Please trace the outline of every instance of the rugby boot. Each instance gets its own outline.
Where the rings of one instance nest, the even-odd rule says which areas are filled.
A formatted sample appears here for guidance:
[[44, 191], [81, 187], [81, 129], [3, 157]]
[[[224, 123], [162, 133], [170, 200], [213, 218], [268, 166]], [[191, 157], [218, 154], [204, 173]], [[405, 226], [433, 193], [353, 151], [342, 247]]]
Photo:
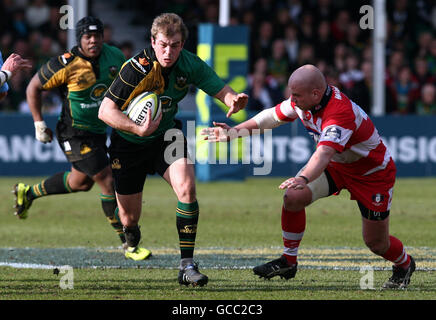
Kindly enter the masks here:
[[408, 268], [406, 269], [400, 268], [402, 267], [393, 266], [393, 273], [391, 277], [383, 284], [382, 289], [403, 289], [407, 288], [410, 282], [410, 279], [412, 275], [416, 268], [416, 265], [414, 260], [412, 256], [410, 256], [410, 264]]
[[198, 286], [202, 287], [208, 283], [208, 277], [205, 275], [199, 272], [197, 263], [192, 263], [184, 267], [179, 271], [178, 278], [179, 284], [189, 286], [187, 285], [192, 284], [193, 287]]
[[297, 271], [297, 267], [298, 263], [294, 265], [290, 266], [287, 262], [286, 258], [283, 254], [279, 259], [276, 259], [267, 263], [257, 266], [253, 268], [253, 272], [261, 278], [270, 279], [276, 276], [281, 276], [279, 277], [287, 280], [291, 278], [294, 278]]
[[16, 210], [15, 215], [20, 219], [26, 219], [28, 216], [28, 211], [32, 204], [32, 200], [27, 199], [27, 193], [30, 189], [31, 187], [30, 186], [23, 183], [19, 183], [14, 186], [12, 193], [14, 193], [15, 197], [15, 203], [14, 207]]

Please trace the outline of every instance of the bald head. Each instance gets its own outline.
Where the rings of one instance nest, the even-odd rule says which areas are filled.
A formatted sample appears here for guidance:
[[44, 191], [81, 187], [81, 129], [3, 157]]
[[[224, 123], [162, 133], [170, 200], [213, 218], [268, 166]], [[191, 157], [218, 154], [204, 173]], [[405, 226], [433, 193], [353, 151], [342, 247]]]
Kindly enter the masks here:
[[324, 76], [320, 70], [316, 67], [308, 64], [301, 67], [294, 71], [290, 77], [288, 83], [289, 86], [296, 85], [303, 86], [309, 90], [316, 89], [321, 90], [325, 90], [327, 84]]
[[313, 107], [319, 104], [327, 88], [327, 83], [325, 78], [321, 71], [316, 67], [312, 65], [304, 65], [293, 72], [288, 81], [288, 85], [292, 100], [298, 107], [304, 110], [309, 110]]

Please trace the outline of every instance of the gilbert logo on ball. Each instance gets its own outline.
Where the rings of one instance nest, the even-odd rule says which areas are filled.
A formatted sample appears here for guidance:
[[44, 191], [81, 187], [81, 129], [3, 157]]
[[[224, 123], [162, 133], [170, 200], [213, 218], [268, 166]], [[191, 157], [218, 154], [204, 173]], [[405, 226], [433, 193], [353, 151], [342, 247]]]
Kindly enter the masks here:
[[138, 125], [141, 125], [145, 122], [148, 112], [152, 112], [152, 120], [154, 120], [160, 115], [161, 111], [161, 105], [159, 97], [153, 92], [145, 92], [140, 94], [132, 100], [129, 104], [127, 108], [124, 112], [128, 117]]

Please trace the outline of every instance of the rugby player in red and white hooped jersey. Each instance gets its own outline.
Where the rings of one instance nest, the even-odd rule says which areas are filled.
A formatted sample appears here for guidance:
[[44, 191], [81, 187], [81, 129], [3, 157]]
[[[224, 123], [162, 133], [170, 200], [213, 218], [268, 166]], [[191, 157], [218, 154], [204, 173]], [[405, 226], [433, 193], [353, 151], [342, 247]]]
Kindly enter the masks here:
[[337, 193], [344, 188], [350, 192], [352, 200], [356, 200], [362, 216], [362, 232], [365, 243], [372, 252], [394, 263], [392, 277], [383, 284], [383, 288], [405, 288], [409, 284], [411, 275], [415, 269], [415, 263], [412, 257], [406, 253], [401, 241], [389, 234], [389, 214], [392, 200], [396, 171], [395, 164], [368, 115], [357, 105], [335, 87], [327, 85], [324, 75], [315, 66], [306, 65], [299, 68], [290, 76], [288, 84], [291, 95], [289, 99], [274, 107], [261, 112], [245, 122], [232, 128], [223, 123], [214, 123], [215, 127], [202, 130], [210, 142], [227, 141], [254, 129], [270, 129], [300, 119], [317, 144], [317, 148], [307, 163], [296, 176], [288, 179], [281, 184], [280, 188], [285, 190], [282, 212], [282, 233], [284, 245], [284, 252], [280, 258], [254, 268], [254, 273], [268, 279], [277, 275], [288, 279], [296, 275], [298, 248], [303, 237], [306, 223], [305, 207], [317, 200]]

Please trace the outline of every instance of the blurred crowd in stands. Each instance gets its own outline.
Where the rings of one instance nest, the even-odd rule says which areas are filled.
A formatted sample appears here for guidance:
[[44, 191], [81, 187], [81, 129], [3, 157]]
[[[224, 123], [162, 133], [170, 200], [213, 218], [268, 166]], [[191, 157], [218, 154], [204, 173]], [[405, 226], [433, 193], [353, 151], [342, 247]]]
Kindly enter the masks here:
[[[371, 4], [370, 1], [322, 0], [231, 0], [231, 25], [244, 24], [250, 26], [250, 62], [247, 93], [250, 97], [248, 108], [255, 111], [273, 106], [289, 96], [286, 90], [287, 78], [299, 66], [309, 63], [316, 65], [324, 72], [329, 83], [338, 87], [370, 114], [373, 79], [373, 71], [372, 30], [362, 29], [360, 24], [363, 14], [359, 10], [362, 5]], [[436, 114], [436, 0], [387, 0], [386, 83], [386, 112], [390, 114]], [[13, 111], [28, 112], [25, 97], [26, 85], [37, 69], [51, 57], [62, 53], [66, 48], [67, 38], [66, 31], [59, 28], [59, 8], [68, 1], [56, 0], [0, 0], [0, 49], [5, 60], [12, 51], [33, 60], [34, 70], [26, 74], [18, 75], [12, 79], [10, 94], [0, 105], [0, 111]], [[219, 0], [177, 0], [155, 1], [121, 0], [109, 2], [121, 10], [133, 10], [137, 13], [130, 23], [144, 28], [144, 39], [139, 40], [145, 44], [149, 27], [154, 16], [162, 12], [174, 12], [183, 17], [191, 32], [185, 48], [196, 53], [198, 23], [217, 23], [219, 16]], [[120, 47], [128, 58], [132, 57], [134, 45], [130, 42], [115, 43], [112, 38], [114, 21], [102, 21], [106, 24], [105, 33], [106, 42]], [[46, 93], [44, 104], [46, 112], [59, 113], [60, 100], [57, 95]], [[89, 0], [89, 9], [96, 0]], [[98, 18], [98, 12], [89, 11]]]

